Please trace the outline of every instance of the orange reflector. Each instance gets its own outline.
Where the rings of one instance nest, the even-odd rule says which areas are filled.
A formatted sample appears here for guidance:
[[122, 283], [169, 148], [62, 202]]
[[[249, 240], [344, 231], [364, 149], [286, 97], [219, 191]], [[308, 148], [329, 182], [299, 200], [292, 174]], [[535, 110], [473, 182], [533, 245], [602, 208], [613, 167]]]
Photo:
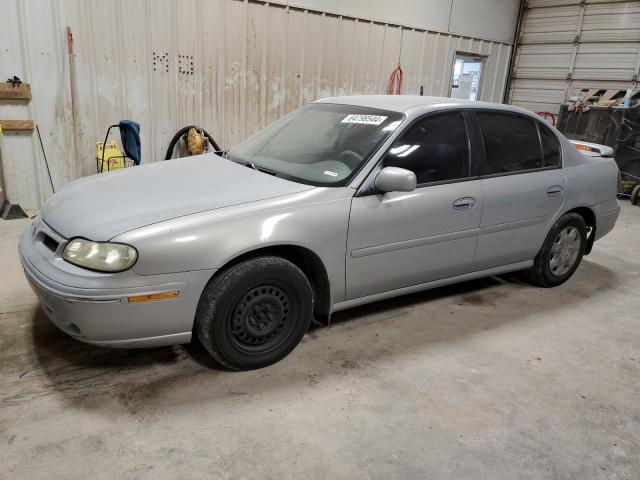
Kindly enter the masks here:
[[593, 151], [592, 147], [585, 145], [578, 144], [574, 144], [574, 147], [579, 150], [589, 151]]
[[179, 292], [175, 291], [173, 292], [167, 292], [150, 294], [146, 295], [134, 296], [128, 297], [128, 302], [142, 302], [175, 298], [177, 297]]

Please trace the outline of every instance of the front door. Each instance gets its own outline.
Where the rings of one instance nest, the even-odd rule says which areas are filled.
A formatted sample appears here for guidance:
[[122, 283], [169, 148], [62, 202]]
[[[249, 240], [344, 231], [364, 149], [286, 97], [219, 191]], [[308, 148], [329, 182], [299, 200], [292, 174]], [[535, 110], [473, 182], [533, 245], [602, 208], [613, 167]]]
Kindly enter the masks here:
[[472, 268], [482, 210], [482, 189], [480, 181], [471, 177], [472, 169], [465, 117], [460, 111], [428, 115], [414, 123], [391, 147], [383, 160], [382, 166], [394, 166], [412, 170], [416, 174], [418, 186], [414, 192], [373, 193], [353, 198], [350, 217], [347, 246], [347, 298], [352, 299], [466, 273]]

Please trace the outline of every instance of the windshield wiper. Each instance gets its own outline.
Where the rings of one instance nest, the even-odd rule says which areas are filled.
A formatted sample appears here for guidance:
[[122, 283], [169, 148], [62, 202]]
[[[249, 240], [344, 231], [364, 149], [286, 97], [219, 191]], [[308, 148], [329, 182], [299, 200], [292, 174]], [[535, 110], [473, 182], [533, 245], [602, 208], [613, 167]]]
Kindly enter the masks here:
[[263, 167], [256, 166], [256, 165], [250, 162], [238, 162], [246, 166], [255, 170], [275, 176], [276, 176], [276, 172]]
[[275, 176], [277, 176], [276, 171], [268, 169], [264, 167], [253, 164], [255, 163], [242, 161], [238, 159], [232, 158], [228, 155], [228, 150], [225, 154], [224, 158], [252, 169]]

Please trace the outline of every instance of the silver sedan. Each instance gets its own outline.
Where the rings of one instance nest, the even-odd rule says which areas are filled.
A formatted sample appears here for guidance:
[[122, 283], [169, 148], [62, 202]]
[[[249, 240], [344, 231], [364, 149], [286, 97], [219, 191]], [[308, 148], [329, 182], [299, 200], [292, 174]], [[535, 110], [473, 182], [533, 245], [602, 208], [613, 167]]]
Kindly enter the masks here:
[[161, 162], [80, 179], [53, 196], [20, 239], [19, 251], [24, 270], [48, 318], [68, 335], [91, 344], [114, 347], [148, 347], [190, 342], [194, 333], [219, 364], [236, 369], [260, 368], [280, 360], [295, 348], [314, 318], [325, 323], [335, 311], [436, 286], [514, 271], [524, 271], [533, 284], [549, 288], [566, 282], [596, 241], [612, 229], [620, 211], [616, 197], [618, 171], [607, 147], [571, 143], [552, 126], [526, 110], [504, 105], [419, 96], [354, 96], [322, 99], [291, 113], [222, 155], [207, 154], [189, 159]]

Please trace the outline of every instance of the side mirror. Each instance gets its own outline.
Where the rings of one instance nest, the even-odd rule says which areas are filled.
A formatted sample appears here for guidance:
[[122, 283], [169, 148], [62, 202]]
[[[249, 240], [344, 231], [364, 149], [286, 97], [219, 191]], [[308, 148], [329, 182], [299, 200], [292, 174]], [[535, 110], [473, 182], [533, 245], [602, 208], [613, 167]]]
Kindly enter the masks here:
[[417, 182], [415, 173], [406, 169], [395, 167], [384, 167], [377, 175], [374, 182], [374, 185], [377, 190], [381, 192], [395, 192], [393, 191], [407, 192], [415, 190]]

